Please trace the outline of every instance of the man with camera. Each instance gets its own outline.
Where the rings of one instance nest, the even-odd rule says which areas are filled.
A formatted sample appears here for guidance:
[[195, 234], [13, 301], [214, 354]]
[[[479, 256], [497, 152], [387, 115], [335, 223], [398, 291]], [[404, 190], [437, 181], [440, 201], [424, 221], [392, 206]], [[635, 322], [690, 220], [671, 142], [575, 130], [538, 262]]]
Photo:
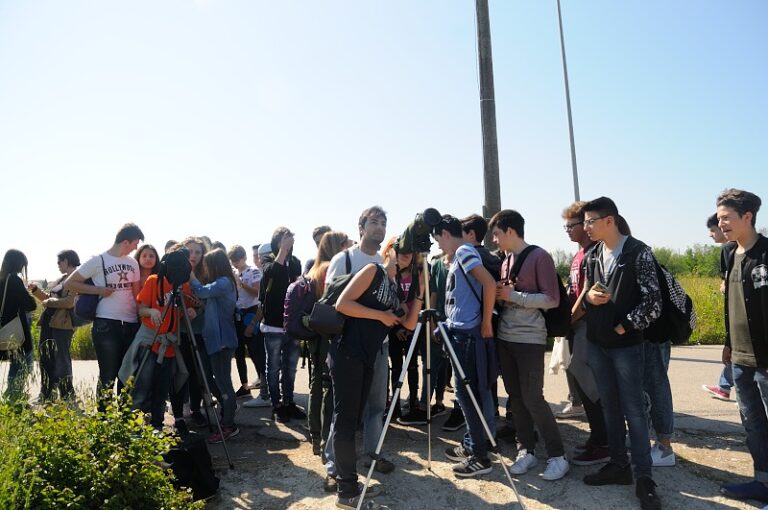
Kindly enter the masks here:
[[[386, 213], [380, 206], [372, 206], [361, 213], [358, 223], [360, 243], [335, 255], [330, 261], [325, 280], [327, 288], [335, 278], [347, 274], [355, 274], [370, 263], [380, 264], [383, 260], [379, 250], [386, 236], [387, 218]], [[367, 400], [362, 412], [364, 467], [370, 467], [383, 426], [383, 420], [387, 397], [389, 367], [388, 362], [389, 345], [388, 336], [383, 339], [383, 345], [374, 362], [372, 379]], [[337, 473], [335, 462], [335, 453], [333, 447], [334, 426], [332, 423], [325, 452], [327, 474], [324, 489], [329, 492], [337, 491], [335, 480]], [[380, 455], [374, 468], [381, 473], [388, 473], [394, 470], [394, 464]]]
[[[491, 387], [496, 378], [495, 342], [493, 338], [492, 315], [495, 302], [496, 282], [483, 265], [479, 254], [475, 248], [463, 240], [461, 222], [453, 216], [445, 215], [433, 229], [433, 236], [444, 253], [452, 259], [446, 286], [446, 324], [458, 362], [465, 372], [491, 433], [495, 433], [495, 418]], [[455, 475], [461, 477], [473, 477], [488, 473], [493, 469], [488, 454], [487, 438], [480, 416], [471, 401], [465, 382], [456, 373], [455, 390], [456, 396], [464, 414], [468, 429], [460, 445], [446, 450], [446, 457], [458, 463], [452, 467]]]
[[263, 259], [263, 276], [260, 289], [264, 315], [260, 330], [264, 333], [267, 356], [266, 370], [270, 396], [273, 408], [272, 418], [281, 422], [287, 422], [291, 419], [306, 419], [306, 414], [293, 402], [294, 386], [298, 359], [300, 354], [299, 341], [288, 336], [285, 331], [283, 322], [284, 302], [288, 287], [301, 273], [301, 262], [293, 255], [294, 235], [290, 230], [284, 227], [279, 227], [274, 231], [271, 241], [271, 254]]

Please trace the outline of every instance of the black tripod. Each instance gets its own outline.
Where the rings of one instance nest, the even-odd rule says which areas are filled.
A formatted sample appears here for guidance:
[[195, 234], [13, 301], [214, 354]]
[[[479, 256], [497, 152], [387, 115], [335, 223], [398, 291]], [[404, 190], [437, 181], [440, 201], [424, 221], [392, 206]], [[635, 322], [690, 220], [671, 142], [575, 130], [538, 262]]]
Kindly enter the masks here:
[[[213, 413], [208, 413], [210, 429], [210, 414], [213, 415], [224, 449], [230, 469], [234, 468], [223, 433], [219, 416], [213, 406], [213, 400], [205, 369], [198, 348], [196, 337], [193, 331], [190, 318], [184, 305], [180, 285], [172, 289], [171, 297], [166, 304], [163, 310], [160, 323], [155, 330], [150, 346], [155, 342], [164, 321], [171, 309], [176, 308], [176, 312], [173, 317], [179, 317], [179, 312], [184, 318], [184, 323], [191, 345], [192, 356], [197, 369], [198, 385], [202, 379], [204, 405], [209, 409], [213, 409]], [[148, 347], [133, 378], [138, 378], [149, 358], [150, 349]], [[180, 333], [181, 326], [175, 319], [169, 329], [180, 340]], [[158, 362], [162, 362], [162, 358], [158, 358]]]
[[434, 320], [437, 324], [440, 336], [452, 362], [455, 373], [465, 386], [473, 406], [479, 417], [485, 432], [493, 448], [495, 456], [501, 465], [518, 502], [524, 510], [526, 508], [517, 490], [504, 458], [498, 452], [497, 444], [485, 419], [481, 408], [470, 384], [470, 380], [466, 375], [457, 357], [443, 322], [438, 322], [440, 313], [431, 308], [429, 289], [429, 269], [427, 261], [428, 253], [423, 253], [423, 280], [426, 309], [421, 311], [419, 315], [419, 321], [413, 333], [407, 354], [403, 363], [403, 367], [395, 389], [381, 434], [359, 498], [357, 510], [361, 510], [368, 488], [399, 398], [403, 383], [407, 374], [407, 370], [415, 350], [422, 328], [425, 328], [427, 345], [426, 354], [426, 375], [425, 388], [428, 396], [427, 404], [428, 448], [428, 470], [432, 472], [431, 463], [431, 408], [429, 404], [431, 397], [431, 365], [430, 344], [431, 340], [430, 321]]

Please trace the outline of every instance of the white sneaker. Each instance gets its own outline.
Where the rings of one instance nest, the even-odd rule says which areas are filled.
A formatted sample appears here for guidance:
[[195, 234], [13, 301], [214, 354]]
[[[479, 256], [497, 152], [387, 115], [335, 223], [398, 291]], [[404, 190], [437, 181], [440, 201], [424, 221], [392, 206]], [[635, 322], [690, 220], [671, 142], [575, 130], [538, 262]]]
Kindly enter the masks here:
[[563, 455], [558, 457], [554, 457], [547, 459], [547, 466], [545, 470], [542, 474], [542, 479], [550, 481], [557, 480], [562, 478], [569, 472], [569, 463]]
[[663, 444], [656, 442], [651, 449], [652, 467], [670, 467], [674, 466], [676, 462], [676, 458], [672, 448], [666, 448]]
[[272, 407], [272, 403], [270, 398], [264, 399], [260, 394], [258, 397], [254, 398], [243, 403], [242, 406], [246, 408], [253, 408]]
[[563, 409], [562, 411], [556, 414], [556, 418], [560, 419], [564, 419], [574, 417], [583, 416], [585, 413], [583, 406], [575, 406], [569, 402]]
[[519, 475], [525, 474], [529, 469], [537, 465], [538, 461], [536, 457], [528, 452], [526, 449], [520, 449], [515, 461], [510, 467], [510, 471], [512, 474]]

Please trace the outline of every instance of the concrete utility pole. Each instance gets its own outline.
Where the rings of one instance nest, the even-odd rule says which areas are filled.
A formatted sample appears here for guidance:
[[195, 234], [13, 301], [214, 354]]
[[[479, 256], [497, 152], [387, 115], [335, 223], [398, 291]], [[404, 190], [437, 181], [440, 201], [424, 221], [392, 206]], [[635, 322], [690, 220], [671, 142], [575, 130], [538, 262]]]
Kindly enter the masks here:
[[[477, 40], [479, 71], [482, 138], [483, 144], [484, 192], [485, 203], [483, 207], [483, 216], [489, 218], [502, 209], [501, 208], [497, 132], [496, 127], [495, 99], [489, 12], [488, 0], [476, 0]], [[490, 231], [485, 240], [487, 245], [493, 245]]]
[[557, 0], [557, 4], [559, 27], [562, 60], [564, 77], [568, 124], [573, 178], [574, 194], [575, 200], [579, 202], [580, 198], [578, 175], [572, 116], [567, 66], [562, 21], [560, 0]]

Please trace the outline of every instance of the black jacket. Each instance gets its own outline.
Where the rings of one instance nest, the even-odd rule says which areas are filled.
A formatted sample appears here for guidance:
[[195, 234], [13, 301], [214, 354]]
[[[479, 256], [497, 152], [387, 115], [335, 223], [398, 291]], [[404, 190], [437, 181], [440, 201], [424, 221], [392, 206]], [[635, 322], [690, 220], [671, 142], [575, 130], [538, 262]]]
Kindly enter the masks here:
[[301, 265], [299, 259], [293, 256], [288, 256], [285, 265], [278, 263], [269, 257], [263, 266], [263, 277], [260, 285], [260, 299], [264, 308], [264, 317], [263, 321], [266, 325], [280, 328], [284, 327], [283, 317], [286, 294], [289, 285], [301, 275]]
[[[31, 312], [35, 310], [37, 305], [35, 300], [26, 289], [23, 282], [19, 276], [15, 274], [10, 274], [7, 278], [8, 287], [0, 321], [0, 326], [3, 326], [11, 321], [16, 315], [20, 318], [24, 333], [25, 339], [21, 349], [25, 352], [29, 352], [33, 349], [32, 338], [29, 323], [27, 319], [27, 312]], [[6, 278], [0, 281], [0, 300], [2, 298], [6, 283]]]
[[[601, 263], [604, 244], [600, 241], [589, 251], [585, 258], [585, 266], [587, 273], [586, 289], [589, 289], [597, 280], [608, 286], [611, 296], [610, 301], [600, 306], [591, 305], [584, 300], [586, 312], [587, 336], [589, 341], [605, 348], [629, 347], [644, 342], [642, 331], [662, 313], [662, 298], [653, 255], [650, 247], [630, 236], [625, 242], [623, 249], [610, 276], [606, 281]], [[614, 329], [620, 324], [625, 328], [625, 334], [619, 336]]]
[[[746, 252], [742, 265], [742, 282], [750, 334], [758, 368], [768, 368], [768, 239], [760, 234], [757, 241], [751, 249]], [[726, 262], [725, 289], [725, 301], [724, 312], [726, 332], [726, 346], [731, 347], [729, 316], [728, 312], [729, 306], [729, 275], [734, 262], [736, 243], [729, 243], [723, 246], [724, 257]]]

